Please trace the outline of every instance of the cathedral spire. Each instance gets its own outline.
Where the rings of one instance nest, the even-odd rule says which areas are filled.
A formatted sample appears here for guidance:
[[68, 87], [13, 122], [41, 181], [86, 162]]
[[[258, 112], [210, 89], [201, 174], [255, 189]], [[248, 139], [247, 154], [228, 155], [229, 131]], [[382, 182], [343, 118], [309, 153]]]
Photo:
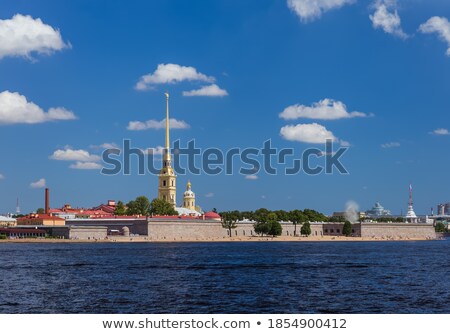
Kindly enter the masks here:
[[170, 153], [170, 148], [169, 129], [170, 131], [169, 124], [169, 96], [168, 92], [165, 93], [166, 99], [166, 120], [165, 124], [166, 128], [165, 141], [165, 155], [164, 160], [169, 161], [171, 160]]

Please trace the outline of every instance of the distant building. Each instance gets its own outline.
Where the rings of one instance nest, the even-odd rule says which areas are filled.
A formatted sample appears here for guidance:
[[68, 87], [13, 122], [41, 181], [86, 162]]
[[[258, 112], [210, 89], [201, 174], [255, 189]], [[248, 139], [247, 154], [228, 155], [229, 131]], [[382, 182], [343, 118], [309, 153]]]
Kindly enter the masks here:
[[369, 217], [376, 217], [389, 216], [391, 215], [391, 211], [386, 209], [377, 201], [371, 209], [366, 211], [366, 216]]
[[418, 218], [415, 212], [414, 211], [413, 206], [412, 187], [412, 186], [410, 183], [409, 190], [409, 203], [407, 213], [405, 218], [407, 223], [418, 223]]
[[450, 202], [446, 202], [448, 203], [442, 203], [437, 205], [437, 215], [443, 216], [446, 215], [450, 215]]
[[16, 219], [0, 215], [0, 227], [7, 227], [16, 226], [17, 224]]
[[65, 219], [64, 219], [46, 214], [29, 214], [31, 215], [25, 217], [19, 218], [17, 220], [17, 225], [21, 226], [24, 225], [33, 225], [40, 226], [38, 225], [47, 226], [65, 226]]

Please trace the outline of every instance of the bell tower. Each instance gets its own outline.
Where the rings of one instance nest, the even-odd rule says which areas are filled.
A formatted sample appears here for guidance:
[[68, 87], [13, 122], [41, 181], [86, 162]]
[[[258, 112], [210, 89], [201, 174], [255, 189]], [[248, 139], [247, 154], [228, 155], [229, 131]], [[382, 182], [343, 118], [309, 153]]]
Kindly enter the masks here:
[[172, 204], [175, 209], [176, 205], [176, 176], [174, 171], [171, 165], [170, 142], [169, 137], [169, 95], [166, 91], [165, 95], [166, 97], [166, 111], [165, 134], [165, 147], [163, 157], [163, 165], [160, 171], [159, 175], [159, 179], [158, 198], [162, 199]]

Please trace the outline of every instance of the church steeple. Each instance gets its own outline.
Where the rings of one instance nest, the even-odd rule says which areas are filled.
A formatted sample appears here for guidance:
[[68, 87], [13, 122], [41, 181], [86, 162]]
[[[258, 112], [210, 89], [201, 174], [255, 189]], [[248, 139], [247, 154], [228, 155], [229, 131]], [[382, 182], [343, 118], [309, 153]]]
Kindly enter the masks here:
[[159, 175], [159, 179], [158, 198], [162, 199], [170, 203], [176, 208], [176, 176], [174, 171], [171, 165], [170, 142], [169, 135], [170, 127], [169, 120], [169, 95], [166, 91], [165, 95], [166, 97], [166, 122], [165, 145], [163, 161], [163, 166], [161, 170]]
[[165, 93], [166, 99], [166, 111], [165, 130], [165, 149], [164, 160], [168, 160], [169, 161], [171, 160], [170, 151], [170, 139], [169, 134], [170, 130], [169, 119], [169, 96], [168, 92]]
[[186, 187], [186, 191], [184, 192], [183, 201], [183, 207], [190, 210], [196, 210], [195, 201], [195, 194], [192, 190], [191, 187], [191, 183], [189, 180]]

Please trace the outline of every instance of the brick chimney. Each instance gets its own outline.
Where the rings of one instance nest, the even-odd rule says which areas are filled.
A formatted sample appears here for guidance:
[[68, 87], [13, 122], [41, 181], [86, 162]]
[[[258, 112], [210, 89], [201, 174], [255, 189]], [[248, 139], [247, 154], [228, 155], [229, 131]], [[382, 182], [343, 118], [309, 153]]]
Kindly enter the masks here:
[[49, 188], [45, 188], [45, 214], [47, 214], [48, 215], [50, 210], [49, 195]]

